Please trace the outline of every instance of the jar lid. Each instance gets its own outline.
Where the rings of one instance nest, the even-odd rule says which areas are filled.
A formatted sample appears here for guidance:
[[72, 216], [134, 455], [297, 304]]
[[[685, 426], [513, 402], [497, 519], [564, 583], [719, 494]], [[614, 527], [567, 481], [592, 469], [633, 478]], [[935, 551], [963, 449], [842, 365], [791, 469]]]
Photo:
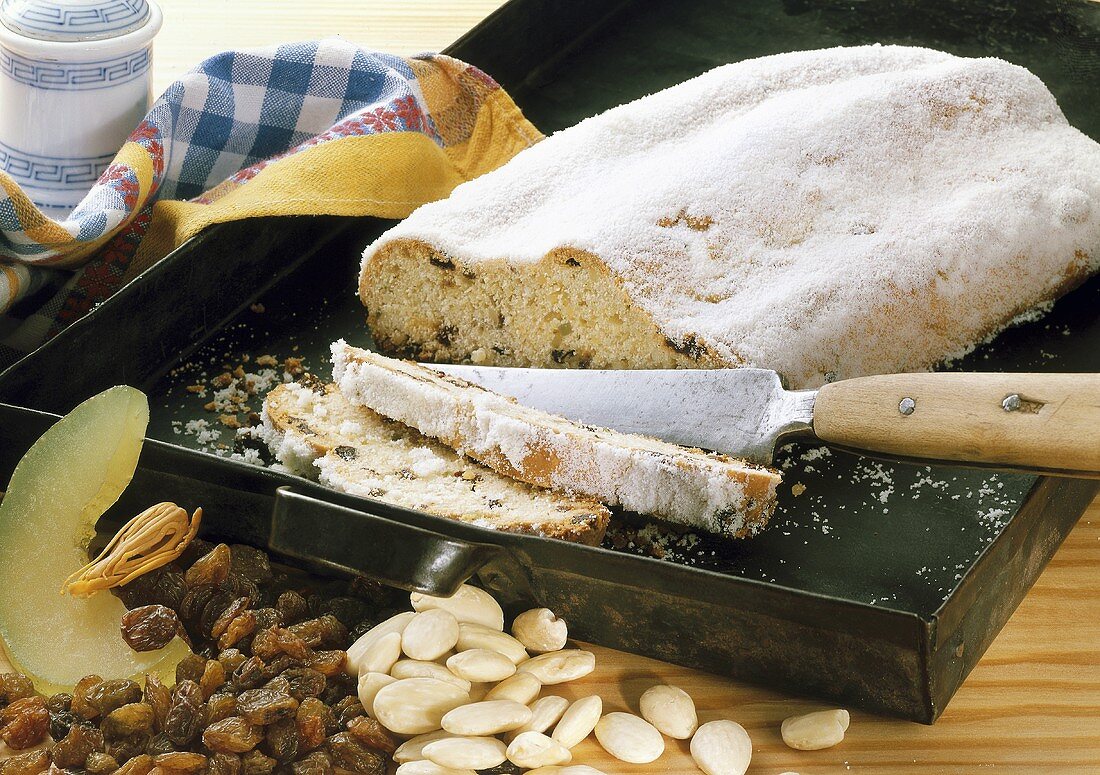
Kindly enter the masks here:
[[14, 33], [36, 40], [62, 42], [80, 42], [110, 39], [136, 31], [146, 24], [150, 16], [150, 8], [147, 0], [1, 0], [0, 5], [0, 22]]

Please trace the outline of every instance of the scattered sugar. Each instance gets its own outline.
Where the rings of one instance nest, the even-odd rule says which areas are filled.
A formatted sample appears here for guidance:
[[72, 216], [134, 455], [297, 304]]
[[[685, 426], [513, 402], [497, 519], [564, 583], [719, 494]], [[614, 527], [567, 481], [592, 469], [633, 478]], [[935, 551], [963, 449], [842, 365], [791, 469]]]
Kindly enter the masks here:
[[[449, 198], [422, 207], [367, 248], [365, 262], [397, 238], [423, 239], [464, 266], [505, 259], [522, 270], [562, 244], [590, 253], [605, 262], [633, 299], [675, 343], [695, 336], [728, 362], [743, 361], [780, 370], [794, 387], [818, 386], [831, 371], [840, 379], [866, 374], [924, 370], [1017, 319], [1033, 319], [1071, 278], [1100, 268], [1100, 252], [1083, 252], [1100, 241], [1100, 146], [1068, 124], [1050, 93], [1034, 74], [1001, 60], [962, 58], [920, 47], [867, 46], [781, 54], [719, 67], [685, 83], [608, 111], [540, 142], [497, 170], [456, 188]], [[866, 326], [870, 309], [875, 311], [875, 328]], [[953, 325], [936, 325], [947, 314]]]

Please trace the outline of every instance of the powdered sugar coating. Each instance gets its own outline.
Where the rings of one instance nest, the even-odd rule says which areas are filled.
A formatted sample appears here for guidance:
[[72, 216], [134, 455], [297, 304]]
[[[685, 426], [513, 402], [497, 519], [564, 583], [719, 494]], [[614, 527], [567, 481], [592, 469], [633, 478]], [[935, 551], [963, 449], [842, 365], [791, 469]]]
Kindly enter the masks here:
[[720, 534], [739, 535], [757, 532], [774, 507], [779, 475], [723, 456], [692, 450], [650, 438], [579, 425], [559, 417], [519, 405], [511, 399], [409, 362], [399, 361], [348, 346], [343, 340], [333, 344], [333, 378], [346, 399], [413, 427], [498, 470], [561, 491], [594, 497], [612, 505]]
[[818, 386], [831, 371], [839, 378], [927, 368], [946, 357], [959, 355], [1018, 315], [1060, 294], [1100, 266], [1100, 146], [1069, 126], [1049, 91], [1027, 70], [996, 59], [968, 59], [916, 47], [868, 46], [783, 54], [720, 67], [685, 83], [591, 118], [524, 151], [499, 170], [460, 186], [445, 200], [423, 206], [366, 250], [365, 264], [381, 247], [399, 238], [421, 239], [466, 267], [502, 259], [517, 265], [532, 264], [560, 245], [586, 251], [599, 258], [665, 335], [678, 343], [693, 335], [725, 362], [774, 368], [795, 387]]

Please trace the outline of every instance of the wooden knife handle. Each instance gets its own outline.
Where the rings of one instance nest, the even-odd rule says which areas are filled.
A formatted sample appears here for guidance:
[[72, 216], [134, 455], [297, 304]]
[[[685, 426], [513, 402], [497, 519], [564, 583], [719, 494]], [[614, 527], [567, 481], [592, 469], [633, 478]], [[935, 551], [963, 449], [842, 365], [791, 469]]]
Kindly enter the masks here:
[[916, 373], [855, 378], [825, 385], [818, 393], [814, 409], [814, 431], [821, 440], [847, 448], [907, 458], [952, 461], [1093, 478], [1100, 477], [1100, 374], [978, 373]]

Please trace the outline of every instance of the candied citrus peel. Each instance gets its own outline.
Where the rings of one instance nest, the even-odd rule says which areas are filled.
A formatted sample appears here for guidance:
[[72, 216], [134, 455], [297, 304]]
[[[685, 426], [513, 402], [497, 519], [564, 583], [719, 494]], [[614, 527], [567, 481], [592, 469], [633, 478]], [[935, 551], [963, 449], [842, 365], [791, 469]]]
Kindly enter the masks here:
[[180, 556], [197, 533], [201, 521], [202, 509], [197, 509], [190, 517], [186, 510], [171, 502], [163, 502], [150, 507], [133, 518], [115, 535], [100, 554], [92, 561], [68, 577], [63, 583], [61, 591], [80, 598], [89, 597], [97, 592], [126, 584], [144, 574], [171, 562]]

